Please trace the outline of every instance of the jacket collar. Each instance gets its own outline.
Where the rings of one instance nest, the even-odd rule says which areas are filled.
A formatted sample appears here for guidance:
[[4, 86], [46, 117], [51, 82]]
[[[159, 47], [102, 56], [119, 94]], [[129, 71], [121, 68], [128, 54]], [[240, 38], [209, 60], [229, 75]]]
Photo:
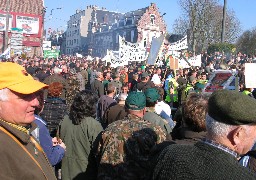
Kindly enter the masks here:
[[21, 141], [26, 144], [28, 144], [30, 140], [30, 135], [33, 130], [37, 128], [37, 125], [33, 122], [32, 121], [31, 126], [29, 130], [29, 134], [26, 134], [26, 133], [19, 130], [14, 127], [11, 126], [3, 121], [0, 121], [0, 126], [1, 126], [11, 133], [12, 134]]

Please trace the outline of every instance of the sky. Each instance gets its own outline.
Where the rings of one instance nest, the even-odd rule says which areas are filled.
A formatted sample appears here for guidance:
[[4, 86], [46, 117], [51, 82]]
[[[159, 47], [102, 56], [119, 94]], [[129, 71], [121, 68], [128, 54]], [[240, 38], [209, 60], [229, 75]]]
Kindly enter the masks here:
[[[50, 27], [53, 30], [66, 30], [66, 25], [71, 15], [75, 14], [77, 9], [84, 10], [89, 5], [96, 5], [99, 7], [103, 7], [110, 11], [114, 11], [124, 13], [142, 8], [149, 6], [152, 2], [156, 3], [156, 4], [159, 9], [160, 14], [166, 13], [163, 17], [167, 25], [168, 32], [172, 33], [172, 27], [175, 20], [183, 14], [177, 0], [43, 0], [46, 8], [45, 23], [45, 28], [47, 31]], [[255, 11], [256, 4], [256, 0], [227, 0], [227, 9], [235, 11], [236, 17], [241, 21], [242, 31], [250, 30], [256, 27], [256, 9]], [[224, 0], [219, 0], [219, 4], [223, 4]]]

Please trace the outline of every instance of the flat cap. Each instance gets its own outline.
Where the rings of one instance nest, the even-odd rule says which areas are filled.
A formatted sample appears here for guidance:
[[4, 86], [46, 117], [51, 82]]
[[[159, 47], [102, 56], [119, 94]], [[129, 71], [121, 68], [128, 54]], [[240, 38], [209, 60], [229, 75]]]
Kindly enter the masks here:
[[225, 90], [220, 90], [213, 92], [209, 99], [208, 104], [208, 112], [209, 116], [216, 120], [216, 121], [231, 125], [243, 125], [247, 124], [256, 123], [256, 100], [253, 98], [249, 96], [236, 91], [227, 90], [223, 89]]

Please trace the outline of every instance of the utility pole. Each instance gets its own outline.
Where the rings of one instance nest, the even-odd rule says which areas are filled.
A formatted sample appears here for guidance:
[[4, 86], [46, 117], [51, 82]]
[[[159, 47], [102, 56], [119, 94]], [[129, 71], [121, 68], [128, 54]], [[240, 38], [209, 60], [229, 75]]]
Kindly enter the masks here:
[[6, 0], [6, 23], [5, 34], [4, 32], [5, 36], [3, 48], [3, 53], [8, 47], [8, 43], [9, 39], [8, 35], [9, 27], [9, 19], [10, 13], [9, 15], [10, 11], [9, 13], [10, 7], [10, 0]]
[[224, 43], [225, 39], [225, 26], [226, 22], [225, 24], [226, 20], [226, 8], [227, 0], [224, 0], [223, 12], [222, 27], [221, 39], [221, 43]]

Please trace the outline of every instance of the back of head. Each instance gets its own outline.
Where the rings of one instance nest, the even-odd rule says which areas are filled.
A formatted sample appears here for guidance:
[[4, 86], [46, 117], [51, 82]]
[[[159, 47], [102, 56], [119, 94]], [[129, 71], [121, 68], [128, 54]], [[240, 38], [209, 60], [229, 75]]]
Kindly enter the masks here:
[[62, 71], [63, 70], [57, 67], [53, 67], [55, 68], [53, 70], [54, 74], [60, 74]]
[[206, 94], [196, 93], [190, 93], [183, 105], [182, 114], [182, 118], [188, 128], [195, 132], [207, 131], [206, 130], [206, 126], [205, 121], [206, 115], [208, 111], [208, 105], [207, 107], [208, 101], [208, 97]]
[[96, 114], [96, 104], [98, 100], [98, 96], [93, 92], [89, 90], [84, 90], [82, 91], [77, 93], [73, 101], [73, 103], [71, 106], [70, 113], [70, 117], [74, 125], [75, 124], [80, 124], [82, 120], [86, 117], [91, 117], [95, 118]]
[[155, 88], [148, 88], [145, 90], [146, 102], [146, 106], [149, 107], [154, 107], [158, 100], [160, 96], [158, 90]]
[[107, 94], [110, 94], [115, 92], [116, 91], [116, 87], [113, 85], [115, 84], [109, 83], [107, 87]]
[[128, 110], [141, 110], [145, 108], [146, 104], [146, 97], [144, 93], [143, 92], [139, 92], [133, 91], [129, 93], [127, 99], [126, 97], [125, 106]]
[[50, 84], [48, 88], [48, 96], [53, 97], [60, 97], [63, 87], [62, 83], [58, 82], [54, 82]]

